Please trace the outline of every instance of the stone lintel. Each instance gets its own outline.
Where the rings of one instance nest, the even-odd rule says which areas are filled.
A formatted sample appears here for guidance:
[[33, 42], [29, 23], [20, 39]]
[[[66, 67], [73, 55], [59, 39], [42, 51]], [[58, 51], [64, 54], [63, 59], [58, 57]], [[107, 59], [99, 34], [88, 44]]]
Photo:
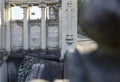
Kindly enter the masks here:
[[30, 6], [26, 3], [25, 3], [21, 5], [21, 8], [28, 8]]
[[44, 8], [48, 5], [44, 2], [41, 2], [38, 7], [40, 8]]

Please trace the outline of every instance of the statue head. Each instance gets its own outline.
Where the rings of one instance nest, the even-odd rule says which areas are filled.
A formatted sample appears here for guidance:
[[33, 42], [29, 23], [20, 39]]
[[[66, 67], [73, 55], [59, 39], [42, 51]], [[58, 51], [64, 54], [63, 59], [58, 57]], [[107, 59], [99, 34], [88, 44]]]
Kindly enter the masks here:
[[50, 7], [49, 10], [49, 15], [50, 19], [56, 19], [56, 12], [54, 7]]
[[100, 45], [98, 46], [109, 47], [110, 47], [120, 50], [120, 2], [119, 4], [118, 0], [91, 0], [91, 2], [86, 3], [83, 9], [82, 18], [82, 26], [86, 34], [94, 40]]

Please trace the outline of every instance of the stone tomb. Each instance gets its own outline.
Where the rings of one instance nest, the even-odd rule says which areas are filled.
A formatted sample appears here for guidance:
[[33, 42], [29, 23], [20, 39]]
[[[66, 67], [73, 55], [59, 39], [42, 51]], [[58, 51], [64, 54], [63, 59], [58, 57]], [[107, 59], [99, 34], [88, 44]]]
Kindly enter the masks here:
[[[43, 69], [44, 73], [43, 74], [46, 79], [51, 81], [51, 78], [52, 76], [52, 80], [57, 79], [59, 79], [59, 78], [56, 78], [59, 73], [60, 76], [63, 75], [63, 71], [64, 72], [61, 65], [62, 62], [58, 61], [61, 59], [64, 59], [64, 56], [67, 50], [71, 50], [71, 49], [75, 48], [77, 40], [77, 0], [0, 0], [0, 10], [1, 15], [0, 22], [1, 22], [0, 27], [1, 31], [0, 32], [0, 38], [1, 36], [0, 43], [0, 50], [1, 48], [2, 52], [6, 52], [9, 53], [9, 58], [8, 59], [13, 63], [17, 63], [18, 61], [19, 60], [24, 60], [21, 65], [17, 66], [16, 67], [22, 66], [22, 72], [21, 69], [18, 73], [18, 74], [22, 74], [22, 73], [27, 71], [27, 73], [31, 71], [32, 70], [28, 70], [24, 71], [26, 67], [29, 67], [27, 68], [32, 69], [28, 66], [26, 66], [27, 65], [32, 63], [30, 62], [33, 62], [33, 64], [39, 63], [40, 62], [36, 62], [36, 58], [41, 61], [42, 60], [44, 60], [44, 63], [46, 67]], [[11, 16], [12, 12], [11, 13], [11, 8], [15, 6], [16, 5], [22, 8], [23, 12], [23, 16], [22, 20], [13, 20]], [[42, 10], [37, 12], [41, 12], [41, 18], [39, 19], [33, 20], [32, 24], [31, 25], [30, 13], [31, 6], [37, 6]], [[53, 50], [53, 53], [55, 49], [58, 50], [60, 50], [60, 53], [57, 51], [58, 55], [54, 54], [55, 53], [49, 54], [45, 52], [48, 50]], [[35, 56], [35, 62], [31, 61], [24, 58], [29, 55], [31, 59], [32, 60], [33, 60]], [[50, 6], [54, 6], [57, 10], [57, 11], [58, 12], [54, 11], [54, 8], [49, 11]], [[24, 82], [23, 79], [26, 79], [23, 73], [23, 78], [21, 78], [20, 77], [21, 82]], [[0, 82], [7, 82], [7, 81], [0, 78]], [[23, 49], [23, 53], [22, 51], [18, 52], [16, 51], [19, 49]], [[0, 68], [0, 71], [4, 70], [1, 66]], [[40, 50], [36, 52], [35, 48], [36, 49], [40, 49]], [[49, 24], [49, 21], [53, 22], [51, 23], [53, 24]], [[6, 61], [8, 65], [9, 65], [9, 61]], [[28, 49], [33, 49], [32, 52]], [[0, 74], [3, 78], [2, 72]], [[48, 75], [52, 74], [50, 78]], [[49, 15], [51, 15], [50, 19], [49, 20]], [[4, 54], [4, 56], [8, 55], [8, 54]], [[70, 13], [72, 12], [73, 14], [71, 15]], [[13, 50], [17, 52], [11, 52], [13, 51]], [[24, 68], [22, 65], [25, 65], [25, 66]], [[56, 56], [58, 57], [56, 60]], [[63, 78], [61, 76], [60, 79]], [[9, 78], [9, 82], [11, 81]], [[10, 70], [8, 73], [11, 72]], [[58, 16], [60, 17], [55, 17]], [[15, 69], [10, 69], [13, 70]], [[56, 69], [57, 71], [54, 70]]]

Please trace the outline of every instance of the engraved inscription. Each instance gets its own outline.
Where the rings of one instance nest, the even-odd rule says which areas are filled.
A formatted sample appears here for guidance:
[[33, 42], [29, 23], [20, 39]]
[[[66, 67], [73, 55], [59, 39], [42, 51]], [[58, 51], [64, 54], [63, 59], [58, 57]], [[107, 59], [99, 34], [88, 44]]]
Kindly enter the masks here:
[[30, 29], [30, 45], [31, 49], [35, 49], [40, 48], [40, 26], [34, 25], [36, 26], [32, 26]]
[[58, 26], [49, 26], [48, 29], [48, 48], [56, 48], [54, 49], [58, 48]]
[[12, 38], [13, 36], [12, 40], [12, 44], [14, 48], [21, 47], [22, 47], [23, 43], [22, 44], [23, 39], [22, 35], [23, 37], [22, 27], [18, 26], [16, 26], [12, 28]]

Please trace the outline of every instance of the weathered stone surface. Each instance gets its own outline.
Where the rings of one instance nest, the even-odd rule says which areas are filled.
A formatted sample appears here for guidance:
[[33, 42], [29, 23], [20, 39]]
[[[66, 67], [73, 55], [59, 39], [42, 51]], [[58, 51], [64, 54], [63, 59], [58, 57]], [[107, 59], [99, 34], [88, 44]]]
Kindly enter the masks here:
[[55, 7], [52, 7], [52, 5], [49, 9], [49, 18], [52, 19], [56, 19], [56, 14]]
[[40, 49], [40, 25], [39, 24], [37, 25], [34, 24], [33, 26], [31, 23], [30, 27], [31, 25], [30, 32], [30, 48], [33, 49]]
[[77, 0], [62, 0], [62, 46], [61, 55], [61, 59], [64, 59], [64, 55], [68, 49], [69, 51], [70, 49], [71, 48], [75, 48], [77, 41]]
[[12, 34], [11, 32], [12, 37], [11, 35], [11, 39], [12, 43], [11, 41], [11, 46], [13, 50], [22, 48], [23, 44], [22, 40], [23, 42], [23, 28], [21, 24], [23, 23], [19, 22], [20, 23], [19, 25], [17, 21], [12, 23], [11, 24], [12, 29], [11, 27]]
[[56, 26], [52, 25], [54, 26], [49, 26], [48, 29], [48, 36], [47, 34], [48, 38], [48, 42], [47, 40], [48, 46], [47, 44], [48, 49], [58, 49], [59, 43], [58, 45], [59, 40], [58, 42], [59, 38], [58, 35], [59, 37], [58, 33], [59, 35], [58, 28], [60, 27]]

